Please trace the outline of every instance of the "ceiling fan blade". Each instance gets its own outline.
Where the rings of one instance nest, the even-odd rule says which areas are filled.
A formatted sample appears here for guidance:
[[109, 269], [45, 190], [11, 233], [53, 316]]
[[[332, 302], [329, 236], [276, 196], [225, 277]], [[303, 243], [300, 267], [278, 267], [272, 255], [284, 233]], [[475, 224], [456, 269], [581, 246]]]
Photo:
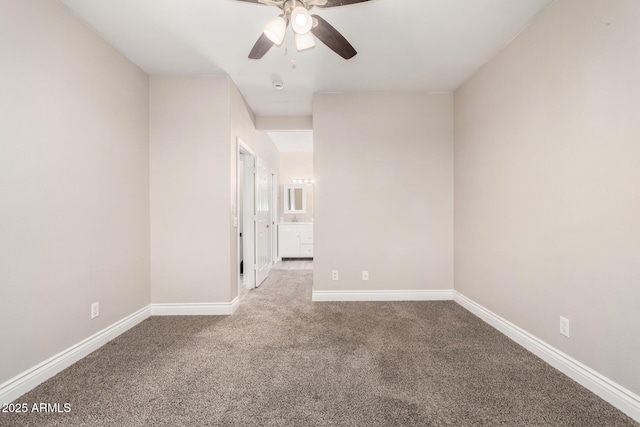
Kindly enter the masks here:
[[345, 59], [350, 59], [355, 56], [357, 52], [344, 36], [326, 21], [318, 15], [311, 15], [314, 19], [314, 25], [311, 30], [312, 33], [329, 48]]
[[270, 49], [274, 44], [263, 32], [256, 42], [248, 56], [251, 59], [261, 59]]
[[326, 8], [337, 7], [347, 5], [360, 3], [369, 1], [371, 0], [317, 0], [314, 2], [317, 7]]

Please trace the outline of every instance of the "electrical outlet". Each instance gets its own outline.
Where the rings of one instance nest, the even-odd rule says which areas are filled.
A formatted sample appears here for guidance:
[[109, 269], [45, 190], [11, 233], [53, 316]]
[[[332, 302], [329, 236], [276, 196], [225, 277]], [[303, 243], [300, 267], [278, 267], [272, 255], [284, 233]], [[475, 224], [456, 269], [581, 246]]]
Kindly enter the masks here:
[[337, 270], [333, 270], [332, 273], [332, 280], [336, 281], [339, 280], [339, 275]]
[[559, 330], [560, 334], [565, 335], [563, 336], [569, 337], [570, 335], [570, 324], [569, 319], [565, 318], [561, 316], [560, 319], [560, 323]]
[[99, 316], [99, 302], [96, 302], [91, 305], [91, 319], [93, 319]]
[[364, 281], [368, 281], [369, 279], [369, 272], [365, 270], [366, 271], [362, 271], [362, 280]]

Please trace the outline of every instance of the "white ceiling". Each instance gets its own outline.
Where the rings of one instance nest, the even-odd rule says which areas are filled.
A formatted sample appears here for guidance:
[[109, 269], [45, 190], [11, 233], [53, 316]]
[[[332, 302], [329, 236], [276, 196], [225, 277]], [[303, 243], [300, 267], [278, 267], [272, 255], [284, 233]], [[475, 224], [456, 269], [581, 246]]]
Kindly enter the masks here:
[[[347, 62], [320, 43], [313, 49], [298, 54], [290, 46], [286, 57], [284, 45], [293, 39], [289, 36], [281, 48], [274, 47], [260, 61], [246, 58], [268, 20], [278, 15], [279, 8], [233, 0], [59, 0], [77, 16], [97, 31], [103, 38], [149, 74], [230, 75], [256, 115], [311, 115], [312, 94], [317, 91], [383, 91], [398, 90], [453, 91], [516, 36], [531, 20], [554, 0], [380, 0], [329, 9], [312, 9], [343, 34], [359, 52], [357, 56]], [[280, 91], [273, 90], [273, 80], [282, 80], [286, 87]], [[290, 62], [295, 54], [298, 68], [293, 69]]]
[[313, 131], [270, 131], [266, 133], [280, 152], [313, 152]]

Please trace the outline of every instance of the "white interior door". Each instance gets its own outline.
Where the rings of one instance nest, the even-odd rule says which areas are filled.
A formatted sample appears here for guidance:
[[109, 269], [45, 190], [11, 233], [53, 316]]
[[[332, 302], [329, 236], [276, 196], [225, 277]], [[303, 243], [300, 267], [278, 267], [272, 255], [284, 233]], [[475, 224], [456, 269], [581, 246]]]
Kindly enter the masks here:
[[255, 213], [256, 235], [256, 286], [258, 286], [265, 280], [269, 273], [272, 263], [271, 250], [272, 246], [271, 237], [270, 184], [270, 172], [265, 162], [259, 158], [256, 158], [255, 189]]

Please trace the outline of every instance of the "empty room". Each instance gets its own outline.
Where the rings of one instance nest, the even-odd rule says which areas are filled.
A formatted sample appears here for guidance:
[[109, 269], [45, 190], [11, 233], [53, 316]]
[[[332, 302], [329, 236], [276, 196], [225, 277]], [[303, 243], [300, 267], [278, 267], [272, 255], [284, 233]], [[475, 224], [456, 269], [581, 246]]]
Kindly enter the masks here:
[[147, 426], [152, 425], [325, 426], [640, 426], [640, 1], [627, 0], [0, 0], [0, 426]]

